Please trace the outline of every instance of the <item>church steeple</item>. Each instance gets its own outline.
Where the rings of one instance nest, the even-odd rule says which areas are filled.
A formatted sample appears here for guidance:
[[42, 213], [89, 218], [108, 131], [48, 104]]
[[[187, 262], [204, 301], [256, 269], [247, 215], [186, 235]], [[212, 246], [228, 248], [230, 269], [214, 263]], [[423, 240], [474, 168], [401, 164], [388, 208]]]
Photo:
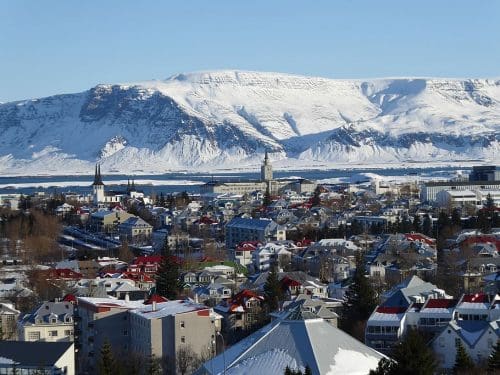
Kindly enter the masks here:
[[270, 163], [267, 149], [266, 149], [263, 163], [261, 167], [261, 181], [264, 181], [269, 182], [269, 181], [273, 180], [273, 172], [271, 163]]
[[104, 184], [102, 180], [100, 168], [100, 164], [96, 164], [95, 171], [94, 181], [92, 185], [94, 186], [101, 185], [103, 186]]

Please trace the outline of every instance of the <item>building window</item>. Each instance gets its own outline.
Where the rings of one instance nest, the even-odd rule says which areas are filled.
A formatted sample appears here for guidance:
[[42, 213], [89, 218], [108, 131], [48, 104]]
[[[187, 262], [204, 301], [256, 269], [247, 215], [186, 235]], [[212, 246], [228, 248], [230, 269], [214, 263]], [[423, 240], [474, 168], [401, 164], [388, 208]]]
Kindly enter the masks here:
[[53, 331], [49, 331], [49, 337], [57, 337], [58, 335], [58, 331], [56, 330], [51, 330]]
[[458, 347], [460, 344], [460, 338], [455, 338], [455, 347]]
[[185, 343], [186, 339], [185, 341], [185, 336], [181, 336], [181, 340], [180, 338], [181, 343]]
[[180, 322], [180, 327], [183, 328], [185, 328], [185, 322], [183, 321]]
[[40, 340], [40, 332], [38, 331], [34, 331], [32, 332], [28, 332], [28, 340], [31, 341], [36, 341]]

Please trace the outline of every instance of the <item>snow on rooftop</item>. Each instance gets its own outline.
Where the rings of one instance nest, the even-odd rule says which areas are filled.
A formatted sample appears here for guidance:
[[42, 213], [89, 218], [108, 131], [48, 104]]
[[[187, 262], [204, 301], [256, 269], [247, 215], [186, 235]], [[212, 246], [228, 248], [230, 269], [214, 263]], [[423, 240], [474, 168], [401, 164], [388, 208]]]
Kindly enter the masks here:
[[206, 306], [195, 303], [185, 300], [175, 300], [161, 303], [153, 304], [141, 307], [136, 310], [131, 311], [131, 313], [141, 316], [147, 319], [154, 319], [193, 311], [204, 310], [209, 310]]
[[313, 373], [324, 374], [367, 374], [372, 369], [376, 368], [379, 360], [384, 356], [365, 345], [322, 319], [310, 319], [308, 320], [276, 320], [229, 348], [222, 354], [205, 363], [197, 373], [210, 374], [247, 374], [272, 375], [282, 373], [287, 365], [294, 368], [303, 370], [307, 364]]
[[[378, 364], [379, 358], [371, 356], [366, 355], [353, 350], [347, 350], [340, 348], [333, 358], [333, 363], [326, 374], [327, 375], [347, 374], [352, 375], [366, 375], [366, 368], [373, 369], [377, 368]], [[353, 363], [355, 363], [360, 370], [353, 369]]]
[[90, 297], [78, 297], [79, 304], [81, 302], [85, 302], [92, 305], [104, 307], [119, 307], [128, 309], [132, 309], [139, 308], [145, 306], [142, 300], [138, 301], [127, 301], [109, 297], [110, 298], [102, 297], [104, 298]]

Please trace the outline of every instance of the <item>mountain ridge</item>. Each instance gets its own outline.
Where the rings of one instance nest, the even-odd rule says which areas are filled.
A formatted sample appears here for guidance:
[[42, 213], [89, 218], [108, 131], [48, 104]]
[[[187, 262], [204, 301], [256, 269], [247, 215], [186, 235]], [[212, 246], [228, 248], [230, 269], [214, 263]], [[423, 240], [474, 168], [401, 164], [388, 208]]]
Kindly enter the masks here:
[[500, 150], [500, 79], [393, 78], [341, 80], [276, 73], [222, 70], [172, 75], [167, 80], [119, 84], [101, 84], [83, 92], [0, 104], [0, 174], [31, 174], [78, 173], [83, 170], [90, 171], [96, 161], [102, 162], [103, 170], [132, 171], [155, 173], [190, 169], [203, 171], [207, 169], [249, 167], [258, 165], [265, 150], [269, 150], [278, 165], [306, 167], [333, 167], [339, 164], [361, 163], [370, 166], [422, 162], [457, 163], [472, 160], [486, 163], [497, 160]]

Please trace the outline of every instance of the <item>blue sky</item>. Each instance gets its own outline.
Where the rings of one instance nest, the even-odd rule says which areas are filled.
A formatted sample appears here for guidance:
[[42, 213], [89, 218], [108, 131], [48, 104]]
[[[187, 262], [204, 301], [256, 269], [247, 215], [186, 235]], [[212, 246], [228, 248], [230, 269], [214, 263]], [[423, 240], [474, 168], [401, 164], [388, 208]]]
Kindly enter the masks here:
[[490, 0], [377, 1], [369, 0], [305, 1], [282, 0], [224, 1], [220, 0], [138, 1], [119, 0], [51, 1], [0, 0], [0, 102], [85, 90], [99, 83], [113, 83], [166, 78], [174, 73], [215, 69], [233, 69], [283, 72], [335, 78], [357, 78], [411, 76], [476, 77], [500, 77], [500, 1]]

